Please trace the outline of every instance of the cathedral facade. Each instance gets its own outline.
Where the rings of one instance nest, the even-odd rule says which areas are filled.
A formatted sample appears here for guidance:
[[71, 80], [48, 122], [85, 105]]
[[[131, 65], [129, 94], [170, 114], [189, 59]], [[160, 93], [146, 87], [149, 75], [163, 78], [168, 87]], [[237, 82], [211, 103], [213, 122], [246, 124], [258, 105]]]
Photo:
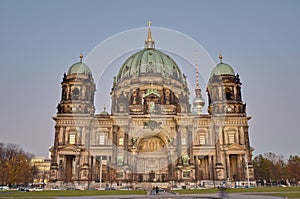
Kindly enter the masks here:
[[195, 97], [191, 106], [189, 98], [190, 94], [186, 78], [174, 60], [168, 55], [156, 49], [149, 26], [144, 49], [131, 55], [123, 64], [114, 79], [111, 91], [111, 113], [104, 111], [99, 114], [95, 114], [94, 96], [96, 89], [92, 73], [88, 66], [82, 62], [82, 54], [79, 62], [72, 65], [64, 76], [61, 85], [61, 100], [57, 107], [57, 114], [53, 118], [55, 122], [55, 133], [54, 144], [51, 148], [51, 173], [50, 180], [53, 185], [61, 185], [71, 183], [86, 187], [101, 182], [103, 187], [117, 183], [128, 183], [132, 184], [153, 182], [170, 183], [193, 183], [198, 184], [202, 181], [248, 181], [254, 178], [252, 162], [251, 161], [253, 148], [249, 145], [248, 123], [250, 119], [246, 112], [246, 104], [242, 101], [241, 82], [238, 74], [236, 75], [232, 67], [222, 61], [222, 55], [219, 62], [211, 72], [207, 87], [208, 105], [208, 113], [202, 113], [204, 102], [198, 80], [198, 66], [196, 73], [196, 82]]

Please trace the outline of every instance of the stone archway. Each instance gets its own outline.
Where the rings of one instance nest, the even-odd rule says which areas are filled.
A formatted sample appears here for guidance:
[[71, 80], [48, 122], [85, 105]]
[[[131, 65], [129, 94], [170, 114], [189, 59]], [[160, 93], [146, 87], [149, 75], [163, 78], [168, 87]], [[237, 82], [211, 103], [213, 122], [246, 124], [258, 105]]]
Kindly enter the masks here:
[[159, 181], [164, 181], [166, 177], [168, 174], [168, 153], [167, 144], [160, 135], [149, 135], [147, 136], [142, 138], [139, 142], [137, 146], [138, 153], [137, 158], [137, 169], [138, 177], [139, 181], [144, 181], [142, 182], [148, 181], [152, 182]]

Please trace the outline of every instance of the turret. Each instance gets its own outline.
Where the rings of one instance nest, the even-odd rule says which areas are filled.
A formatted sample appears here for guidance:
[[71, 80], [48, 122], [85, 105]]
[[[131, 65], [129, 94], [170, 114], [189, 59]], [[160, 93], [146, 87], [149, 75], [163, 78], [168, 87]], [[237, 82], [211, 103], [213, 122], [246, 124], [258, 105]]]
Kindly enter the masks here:
[[87, 65], [82, 62], [83, 55], [81, 53], [80, 57], [80, 61], [72, 65], [69, 69], [67, 74], [64, 74], [62, 84], [61, 82], [62, 88], [61, 100], [58, 105], [57, 110], [58, 110], [57, 114], [87, 114], [89, 115], [94, 114], [95, 109], [94, 106], [94, 100], [95, 86], [91, 71]]
[[223, 58], [221, 54], [219, 57], [220, 61], [212, 71], [210, 77], [207, 89], [209, 101], [208, 110], [209, 113], [214, 115], [225, 114], [245, 114], [246, 110], [245, 109], [246, 105], [242, 103], [241, 91], [241, 87], [242, 83], [240, 81], [239, 74], [235, 75], [234, 71], [231, 66], [227, 64], [222, 61]]

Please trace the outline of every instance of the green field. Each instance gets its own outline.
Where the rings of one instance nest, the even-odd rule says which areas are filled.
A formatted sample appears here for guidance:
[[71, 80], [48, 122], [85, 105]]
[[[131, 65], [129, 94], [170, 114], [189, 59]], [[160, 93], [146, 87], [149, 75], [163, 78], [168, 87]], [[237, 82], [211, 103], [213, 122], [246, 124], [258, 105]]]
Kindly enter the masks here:
[[[10, 191], [6, 191], [0, 192], [0, 198], [6, 198], [11, 197], [15, 199], [55, 199], [60, 196], [70, 196], [68, 197], [77, 196], [85, 196], [108, 195], [125, 195], [134, 194], [145, 195], [147, 191], [139, 190], [100, 190], [102, 191], [94, 190], [44, 190], [46, 191], [34, 192], [28, 192]], [[261, 195], [265, 195], [285, 197], [292, 198], [300, 198], [300, 187], [260, 187], [258, 188], [234, 188], [224, 190], [228, 193], [245, 193]], [[180, 194], [204, 194], [217, 193], [218, 189], [214, 188], [212, 189], [205, 189], [183, 190], [174, 190], [173, 192]]]
[[[225, 192], [230, 193], [251, 193], [259, 195], [263, 195], [276, 196], [292, 198], [300, 198], [300, 187], [260, 187], [256, 188], [236, 188], [226, 189]], [[174, 190], [174, 192], [181, 194], [202, 194], [217, 193], [219, 189], [195, 189], [193, 190]]]
[[[28, 192], [10, 191], [0, 192], [0, 198], [14, 197], [14, 199], [19, 198], [29, 198], [40, 199], [39, 197], [43, 197], [42, 199], [55, 199], [55, 196], [85, 196], [106, 195], [136, 195], [134, 194], [144, 195], [147, 193], [146, 192], [142, 190], [91, 190], [43, 190], [45, 191], [33, 192]], [[49, 197], [50, 198], [45, 198], [45, 197]]]

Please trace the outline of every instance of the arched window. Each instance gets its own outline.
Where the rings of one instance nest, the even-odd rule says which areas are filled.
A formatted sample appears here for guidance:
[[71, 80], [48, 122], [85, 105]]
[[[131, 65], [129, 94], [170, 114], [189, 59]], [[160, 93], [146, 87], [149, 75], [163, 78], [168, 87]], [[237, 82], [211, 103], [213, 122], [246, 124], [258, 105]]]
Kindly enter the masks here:
[[227, 100], [233, 100], [233, 93], [232, 88], [227, 87], [228, 88], [225, 88], [226, 101]]
[[79, 96], [79, 89], [78, 88], [74, 88], [72, 92], [72, 99], [74, 100], [78, 100]]

